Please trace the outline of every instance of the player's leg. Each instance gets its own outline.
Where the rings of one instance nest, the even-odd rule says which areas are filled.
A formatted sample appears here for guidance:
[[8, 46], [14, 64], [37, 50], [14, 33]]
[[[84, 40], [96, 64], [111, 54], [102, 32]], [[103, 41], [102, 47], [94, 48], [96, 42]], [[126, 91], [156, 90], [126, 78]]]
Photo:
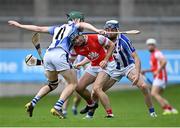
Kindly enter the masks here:
[[[103, 91], [105, 92], [111, 88], [116, 82], [117, 80], [110, 78], [105, 84], [103, 87]], [[91, 96], [94, 102], [95, 101], [97, 104], [98, 102], [98, 97], [94, 91], [92, 91], [91, 94]]]
[[31, 102], [30, 102], [25, 105], [26, 109], [26, 110], [28, 113], [30, 117], [32, 117], [33, 111], [34, 108], [38, 101], [43, 97], [56, 88], [57, 88], [58, 84], [57, 72], [56, 71], [52, 71], [50, 74], [47, 70], [46, 73], [46, 77], [47, 75], [47, 74], [51, 76], [52, 77], [51, 79], [53, 80], [49, 81], [48, 80], [48, 85], [43, 86], [38, 92], [34, 98], [33, 98]]
[[[141, 92], [143, 93], [145, 102], [149, 110], [150, 114], [152, 117], [156, 117], [156, 116], [153, 105], [151, 96], [150, 91], [148, 86], [145, 82], [142, 75], [141, 74], [137, 83], [137, 87], [140, 88]], [[133, 81], [134, 77], [134, 76], [136, 72], [135, 68], [134, 68], [130, 70], [127, 76], [130, 81]]]
[[74, 95], [73, 102], [72, 111], [74, 115], [77, 115], [78, 113], [77, 108], [79, 105], [81, 100], [81, 96], [75, 92], [75, 97]]
[[69, 99], [67, 99], [64, 103], [62, 109], [63, 111], [62, 112], [65, 118], [67, 115], [67, 110], [69, 103]]
[[104, 92], [108, 90], [115, 84], [117, 80], [110, 78], [107, 82], [103, 87], [103, 90]]
[[[57, 49], [53, 49], [47, 52], [46, 53], [44, 59], [44, 66], [47, 71], [48, 68], [49, 73], [52, 73], [49, 71], [57, 71], [57, 77], [59, 73], [63, 76], [67, 83], [66, 87], [63, 90], [59, 98], [59, 99], [51, 110], [51, 113], [56, 116], [60, 118], [63, 118], [62, 109], [62, 107], [64, 103], [68, 98], [74, 91], [77, 85], [77, 80], [75, 71], [72, 69], [71, 69], [72, 67], [69, 62], [68, 55], [64, 50], [60, 48], [55, 48]], [[50, 74], [47, 74], [48, 80], [51, 81], [51, 79], [56, 79]]]
[[[57, 88], [58, 85], [56, 84], [60, 83], [65, 84], [62, 80], [61, 78], [59, 81], [54, 80], [56, 81], [55, 82], [51, 81], [52, 82], [48, 81], [48, 84], [43, 86], [41, 89], [40, 87], [40, 89], [36, 95], [32, 100], [31, 102], [34, 108], [35, 106], [39, 100], [43, 98], [45, 96], [50, 92]], [[57, 76], [57, 73], [55, 72], [52, 74], [56, 76], [52, 76], [55, 77]], [[45, 72], [45, 73], [47, 77], [47, 72]]]
[[86, 112], [92, 107], [94, 107], [94, 103], [91, 98], [91, 94], [87, 88], [87, 86], [88, 86], [94, 82], [96, 78], [95, 76], [87, 72], [85, 72], [83, 76], [82, 76], [78, 82], [78, 86], [76, 88], [77, 93], [85, 100], [87, 104], [85, 108], [80, 111], [81, 115], [82, 114], [88, 113]]
[[164, 91], [164, 89], [163, 88], [159, 86], [153, 85], [152, 87], [151, 94], [157, 101], [163, 109], [164, 110], [163, 115], [174, 114], [178, 114], [178, 111], [170, 105], [168, 101], [163, 97], [162, 96], [162, 95]]
[[93, 84], [93, 90], [94, 92], [98, 97], [101, 102], [101, 103], [106, 111], [107, 115], [107, 117], [113, 117], [112, 109], [111, 108], [109, 99], [107, 95], [103, 90], [103, 87], [105, 84], [110, 78], [110, 76], [106, 73], [103, 71], [99, 73], [98, 73], [97, 77], [94, 83]]
[[[74, 93], [73, 102], [72, 111], [74, 115], [77, 115], [78, 113], [78, 109], [77, 109], [81, 101], [81, 96], [76, 92]], [[85, 70], [84, 71], [84, 67], [82, 67], [78, 70], [76, 70], [77, 76], [78, 81], [83, 75]], [[78, 55], [74, 63], [81, 62], [84, 58], [84, 56]]]
[[[67, 83], [67, 85], [63, 91], [62, 92], [59, 98], [59, 99], [54, 106], [55, 107], [51, 109], [51, 113], [54, 115], [59, 117], [60, 118], [64, 118], [64, 115], [62, 113], [62, 107], [64, 103], [69, 97], [70, 96], [71, 96], [75, 89], [77, 85], [77, 80], [75, 71], [72, 69], [67, 69], [69, 70], [62, 71], [60, 72], [62, 76], [63, 76]], [[72, 77], [69, 77], [70, 76]]]

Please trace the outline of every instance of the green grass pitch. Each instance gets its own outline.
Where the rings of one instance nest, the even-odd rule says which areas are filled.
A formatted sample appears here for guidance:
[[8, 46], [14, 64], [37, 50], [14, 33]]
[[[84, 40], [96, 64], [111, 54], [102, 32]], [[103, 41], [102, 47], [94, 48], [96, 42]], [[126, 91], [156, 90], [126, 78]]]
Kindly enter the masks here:
[[[70, 127], [77, 127], [86, 126], [90, 127], [92, 126], [97, 127], [97, 126], [101, 127], [126, 126], [139, 126], [143, 127], [148, 126], [180, 126], [180, 114], [176, 115], [172, 115], [164, 116], [162, 115], [162, 111], [158, 104], [154, 101], [156, 111], [158, 115], [158, 118], [153, 118], [149, 117], [141, 92], [138, 90], [124, 90], [122, 91], [108, 92], [115, 117], [112, 119], [108, 119], [104, 118], [105, 114], [104, 110], [101, 105], [96, 112], [94, 119], [82, 119], [84, 115], [73, 116], [71, 110], [71, 103], [68, 110], [68, 114], [67, 119], [59, 119], [55, 117], [50, 114], [50, 110], [59, 97], [57, 96], [47, 96], [40, 101], [35, 108], [33, 117], [29, 118], [25, 112], [24, 105], [31, 100], [32, 97], [27, 97], [23, 96], [19, 97], [4, 98], [0, 98], [0, 126], [23, 126], [21, 127], [28, 126], [47, 126]], [[173, 105], [180, 111], [180, 86], [173, 86], [167, 88], [164, 95], [170, 102]], [[79, 108], [82, 108], [83, 104], [82, 102]]]

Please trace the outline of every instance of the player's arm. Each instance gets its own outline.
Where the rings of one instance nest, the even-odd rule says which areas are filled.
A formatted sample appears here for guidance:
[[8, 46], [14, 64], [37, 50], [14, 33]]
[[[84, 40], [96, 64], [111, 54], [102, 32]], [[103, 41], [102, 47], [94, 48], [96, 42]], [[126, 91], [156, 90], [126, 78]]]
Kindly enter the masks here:
[[28, 30], [37, 32], [41, 32], [46, 33], [50, 31], [48, 31], [49, 27], [47, 26], [43, 26], [29, 25], [22, 24], [16, 21], [11, 20], [7, 22], [10, 24], [8, 25], [10, 25], [20, 28]]
[[140, 74], [141, 68], [141, 62], [137, 53], [135, 52], [134, 52], [131, 54], [135, 61], [135, 66], [137, 74]]
[[143, 74], [143, 75], [148, 72], [153, 72], [153, 69], [145, 69], [140, 72]]
[[115, 46], [113, 42], [109, 40], [107, 44], [108, 45], [105, 45], [106, 50], [107, 48], [107, 54], [105, 58], [103, 59], [106, 61], [108, 61], [111, 56], [112, 56]]
[[162, 69], [164, 69], [167, 63], [166, 59], [165, 58], [161, 52], [158, 52], [155, 56], [159, 62], [160, 66], [159, 67], [157, 70], [157, 71], [154, 72], [154, 75], [156, 75], [160, 73]]
[[101, 35], [98, 35], [98, 39], [100, 44], [106, 49], [107, 49], [107, 52], [105, 57], [103, 61], [100, 62], [100, 66], [103, 68], [107, 65], [109, 58], [112, 56], [115, 46], [113, 42], [107, 38]]
[[85, 57], [81, 62], [75, 64], [76, 69], [77, 68], [81, 68], [80, 67], [85, 65], [89, 63], [91, 61], [89, 59]]
[[80, 28], [85, 29], [96, 32], [100, 34], [105, 34], [106, 33], [105, 30], [101, 29], [98, 29], [92, 25], [88, 23], [84, 22], [81, 22], [77, 24], [79, 27]]
[[163, 69], [164, 69], [167, 63], [166, 59], [164, 58], [160, 59], [159, 58], [160, 64], [160, 68], [159, 66], [158, 72], [159, 72]]
[[141, 69], [141, 62], [137, 53], [136, 52], [135, 48], [133, 47], [132, 42], [127, 38], [129, 37], [124, 36], [124, 39], [125, 37], [127, 41], [125, 41], [126, 43], [125, 42], [126, 46], [125, 44], [126, 49], [130, 52], [132, 57], [134, 58], [135, 64], [136, 74], [134, 76], [133, 80], [132, 85], [136, 85], [139, 80]]

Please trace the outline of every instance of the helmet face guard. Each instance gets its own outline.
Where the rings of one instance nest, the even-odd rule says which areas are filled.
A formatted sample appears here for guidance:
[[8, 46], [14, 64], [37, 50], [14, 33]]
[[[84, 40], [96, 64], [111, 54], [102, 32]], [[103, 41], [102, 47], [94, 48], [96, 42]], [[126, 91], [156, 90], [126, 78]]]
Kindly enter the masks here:
[[74, 42], [74, 39], [78, 36], [82, 35], [77, 28], [76, 30], [75, 30], [69, 35], [71, 43], [72, 42]]

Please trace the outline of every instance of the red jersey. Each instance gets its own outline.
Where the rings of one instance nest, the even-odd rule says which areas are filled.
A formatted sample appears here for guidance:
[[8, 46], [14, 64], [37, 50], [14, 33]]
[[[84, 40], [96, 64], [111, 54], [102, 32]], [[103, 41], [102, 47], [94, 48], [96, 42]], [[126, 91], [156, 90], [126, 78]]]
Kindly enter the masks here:
[[[151, 71], [154, 72], [158, 70], [160, 66], [160, 61], [158, 60], [164, 58], [164, 56], [161, 51], [160, 52], [157, 48], [155, 51], [151, 53], [150, 59]], [[157, 76], [154, 76], [154, 78], [159, 78], [157, 79], [163, 80], [167, 82], [167, 75], [166, 68], [163, 68]]]
[[[86, 44], [82, 46], [74, 46], [74, 50], [76, 54], [81, 55], [86, 57], [91, 61], [91, 65], [94, 66], [99, 66], [99, 63], [104, 59], [106, 55], [106, 51], [103, 46], [103, 45], [107, 45], [109, 43], [109, 39], [101, 35], [93, 34], [91, 35], [87, 35], [87, 37]], [[114, 60], [112, 56], [109, 59], [110, 62]]]

